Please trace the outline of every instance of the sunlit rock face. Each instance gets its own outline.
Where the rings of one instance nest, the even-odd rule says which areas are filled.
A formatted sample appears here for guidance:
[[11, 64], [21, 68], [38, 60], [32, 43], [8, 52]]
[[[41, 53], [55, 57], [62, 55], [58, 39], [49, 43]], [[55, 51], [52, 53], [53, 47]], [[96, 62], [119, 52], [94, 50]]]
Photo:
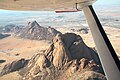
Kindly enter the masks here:
[[106, 80], [105, 76], [103, 75], [103, 71], [100, 64], [99, 59], [96, 52], [88, 47], [86, 46], [84, 42], [80, 36], [72, 33], [68, 33], [64, 34], [57, 34], [55, 38], [54, 37], [53, 42], [48, 49], [42, 52], [37, 54], [38, 55], [34, 55], [25, 67], [19, 71], [19, 73], [22, 77], [23, 80], [69, 80], [75, 77], [75, 74], [77, 78], [75, 79], [86, 80], [90, 79], [93, 77], [94, 79], [92, 80], [97, 80], [95, 79], [102, 80]]

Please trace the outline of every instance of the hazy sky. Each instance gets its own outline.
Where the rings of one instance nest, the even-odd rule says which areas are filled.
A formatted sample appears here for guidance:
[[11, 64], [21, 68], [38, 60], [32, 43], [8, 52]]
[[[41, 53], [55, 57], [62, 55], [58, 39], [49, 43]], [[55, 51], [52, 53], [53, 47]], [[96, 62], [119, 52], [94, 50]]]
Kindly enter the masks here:
[[95, 4], [98, 5], [120, 5], [120, 0], [97, 0]]
[[[45, 20], [49, 21], [47, 20], [51, 21], [55, 21], [57, 16], [57, 18], [60, 16], [64, 17], [63, 18], [59, 18], [61, 19], [65, 18], [63, 19], [66, 20], [71, 20], [73, 21], [76, 20], [72, 18], [75, 17], [79, 17], [79, 14], [75, 14], [73, 13], [71, 17], [69, 13], [69, 15], [67, 14], [63, 14], [59, 15], [57, 14], [53, 14], [53, 11], [52, 13], [50, 12], [27, 12], [19, 11], [21, 12], [16, 11], [2, 10], [0, 10], [0, 25], [3, 25], [11, 23], [26, 23], [28, 21], [34, 19], [32, 20], [36, 19], [40, 21], [45, 21], [43, 20], [47, 21]], [[97, 6], [97, 9], [95, 10], [104, 9], [103, 7], [105, 7], [105, 10], [108, 10], [109, 9], [109, 11], [113, 11], [117, 10], [116, 11], [120, 10], [120, 6], [120, 0], [97, 0], [95, 4], [94, 2], [95, 9]], [[112, 6], [117, 6], [115, 5], [119, 6], [119, 7], [115, 8], [115, 7], [110, 8]]]

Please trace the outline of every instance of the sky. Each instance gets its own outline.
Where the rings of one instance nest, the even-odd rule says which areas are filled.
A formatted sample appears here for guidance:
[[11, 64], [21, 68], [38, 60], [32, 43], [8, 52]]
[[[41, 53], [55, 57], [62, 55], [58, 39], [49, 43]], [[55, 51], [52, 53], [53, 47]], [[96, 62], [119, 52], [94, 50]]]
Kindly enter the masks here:
[[[56, 14], [53, 12], [44, 12], [34, 11], [36, 12], [32, 11], [33, 12], [29, 11], [25, 12], [26, 11], [17, 11], [1, 10], [0, 8], [0, 26], [3, 25], [14, 23], [17, 24], [24, 24], [29, 21], [38, 20], [39, 22], [43, 22], [47, 23], [51, 21], [52, 22], [56, 22], [56, 20], [59, 24], [59, 21], [67, 21], [71, 22], [68, 20], [71, 20], [72, 22], [79, 21], [80, 17], [78, 13], [62, 14], [58, 15], [60, 14]], [[112, 9], [112, 11], [119, 10], [120, 10], [120, 0], [97, 0], [94, 4], [94, 6], [96, 10], [103, 9], [105, 8], [105, 10]], [[108, 8], [112, 6], [117, 6], [119, 7], [115, 8], [116, 7]]]
[[120, 5], [120, 0], [97, 0], [95, 4], [96, 5]]

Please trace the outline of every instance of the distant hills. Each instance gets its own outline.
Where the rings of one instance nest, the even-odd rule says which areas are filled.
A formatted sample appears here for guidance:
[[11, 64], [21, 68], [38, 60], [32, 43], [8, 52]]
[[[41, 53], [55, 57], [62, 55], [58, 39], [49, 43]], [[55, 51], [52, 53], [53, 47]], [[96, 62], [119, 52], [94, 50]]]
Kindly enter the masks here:
[[[52, 41], [52, 40], [58, 33], [62, 34], [60, 32], [53, 28], [49, 26], [47, 27], [40, 26], [37, 21], [32, 21], [34, 22], [29, 22], [28, 21], [27, 26], [19, 25], [16, 26], [15, 24], [9, 24], [5, 26], [0, 28], [0, 32], [3, 33], [13, 33], [14, 35], [14, 37], [24, 38], [24, 39], [39, 40], [47, 40]], [[2, 36], [4, 35], [0, 34], [1, 37], [4, 37]]]
[[18, 26], [14, 24], [7, 24], [9, 25], [5, 25], [5, 26], [0, 28], [0, 32], [5, 33], [13, 32], [17, 32], [21, 30], [24, 26], [20, 25]]

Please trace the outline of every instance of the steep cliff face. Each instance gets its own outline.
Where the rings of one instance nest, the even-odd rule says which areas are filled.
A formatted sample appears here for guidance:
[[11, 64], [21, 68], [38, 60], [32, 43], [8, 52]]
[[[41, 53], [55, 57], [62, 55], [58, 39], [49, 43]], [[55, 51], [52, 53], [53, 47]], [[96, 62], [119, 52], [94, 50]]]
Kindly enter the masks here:
[[[19, 71], [19, 73], [22, 77], [23, 80], [68, 80], [73, 78], [74, 76], [75, 78], [74, 74], [79, 74], [77, 75], [78, 79], [80, 77], [81, 80], [86, 80], [93, 77], [95, 80], [97, 79], [100, 80], [104, 80], [106, 79], [104, 75], [100, 64], [99, 59], [96, 52], [93, 50], [87, 47], [80, 36], [77, 35], [72, 33], [67, 33], [65, 34], [57, 34], [53, 41], [53, 42], [49, 48], [47, 50], [32, 57], [31, 59], [25, 67]], [[94, 75], [91, 74], [95, 73], [94, 74]]]
[[16, 36], [27, 39], [36, 40], [50, 40], [50, 41], [55, 37], [57, 33], [61, 33], [59, 32], [53, 28], [50, 27], [46, 28], [48, 27], [43, 27], [39, 25], [36, 21], [32, 21], [34, 22], [29, 22], [27, 26], [20, 31], [16, 33]]

